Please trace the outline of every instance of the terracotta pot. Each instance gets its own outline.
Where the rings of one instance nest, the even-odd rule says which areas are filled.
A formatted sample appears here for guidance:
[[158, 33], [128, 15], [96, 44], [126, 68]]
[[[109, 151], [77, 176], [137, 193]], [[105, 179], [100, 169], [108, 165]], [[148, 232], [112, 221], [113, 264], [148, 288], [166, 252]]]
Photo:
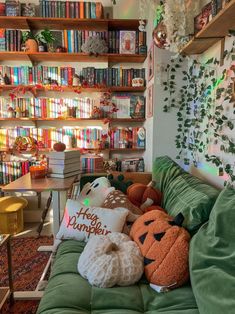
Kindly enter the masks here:
[[38, 52], [38, 44], [36, 40], [32, 39], [28, 39], [25, 43], [27, 53], [28, 52], [33, 52], [31, 53]]

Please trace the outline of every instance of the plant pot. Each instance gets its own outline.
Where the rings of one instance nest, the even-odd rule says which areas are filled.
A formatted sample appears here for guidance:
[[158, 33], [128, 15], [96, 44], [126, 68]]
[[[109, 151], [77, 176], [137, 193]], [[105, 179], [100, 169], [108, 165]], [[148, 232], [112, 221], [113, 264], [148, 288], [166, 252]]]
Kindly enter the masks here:
[[38, 44], [36, 40], [32, 39], [28, 39], [25, 43], [27, 53], [28, 52], [33, 52], [31, 53], [38, 52]]

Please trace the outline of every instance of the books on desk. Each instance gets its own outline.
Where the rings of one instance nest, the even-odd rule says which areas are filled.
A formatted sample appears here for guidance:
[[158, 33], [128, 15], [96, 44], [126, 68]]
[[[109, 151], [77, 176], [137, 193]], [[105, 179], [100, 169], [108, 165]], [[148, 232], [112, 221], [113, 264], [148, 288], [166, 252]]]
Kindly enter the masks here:
[[80, 172], [80, 151], [78, 150], [70, 150], [72, 151], [67, 150], [69, 151], [59, 152], [54, 152], [54, 151], [49, 153], [49, 171], [50, 177], [55, 178], [66, 178], [78, 175]]

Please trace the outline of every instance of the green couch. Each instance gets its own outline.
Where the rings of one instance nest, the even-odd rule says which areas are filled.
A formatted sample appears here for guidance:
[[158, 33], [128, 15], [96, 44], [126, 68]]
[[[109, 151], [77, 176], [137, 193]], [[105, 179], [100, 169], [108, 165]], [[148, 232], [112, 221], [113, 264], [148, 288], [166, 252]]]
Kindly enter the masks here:
[[[235, 300], [233, 300], [233, 292], [235, 288], [235, 240], [235, 231], [231, 233], [233, 237], [233, 243], [227, 244], [229, 232], [224, 237], [223, 233], [229, 223], [233, 226], [235, 217], [235, 195], [234, 190], [229, 191], [234, 202], [230, 206], [234, 206], [232, 215], [230, 210], [229, 219], [217, 219], [217, 216], [221, 217], [221, 202], [225, 201], [219, 197], [220, 204], [216, 205], [220, 191], [202, 182], [184, 171], [168, 157], [161, 157], [156, 159], [153, 170], [153, 178], [156, 182], [157, 186], [163, 193], [163, 206], [170, 214], [175, 215], [179, 212], [183, 212], [185, 219], [185, 226], [193, 236], [190, 247], [190, 272], [192, 285], [188, 284], [182, 287], [166, 293], [158, 293], [151, 289], [143, 277], [136, 285], [125, 287], [116, 287], [105, 289], [90, 286], [87, 281], [80, 276], [77, 271], [77, 263], [85, 244], [72, 240], [64, 241], [59, 247], [48, 285], [39, 306], [37, 314], [117, 314], [137, 314], [141, 313], [152, 314], [219, 314], [224, 313], [228, 314], [235, 313]], [[212, 221], [207, 222], [211, 213]], [[231, 270], [226, 269], [227, 262]], [[224, 283], [222, 278], [227, 279]], [[216, 228], [216, 236], [214, 232]]]

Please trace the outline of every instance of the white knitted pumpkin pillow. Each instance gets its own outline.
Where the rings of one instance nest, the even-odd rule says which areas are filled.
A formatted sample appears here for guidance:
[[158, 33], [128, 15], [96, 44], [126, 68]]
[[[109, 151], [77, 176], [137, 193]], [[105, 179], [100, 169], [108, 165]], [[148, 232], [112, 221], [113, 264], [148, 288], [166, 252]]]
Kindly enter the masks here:
[[88, 279], [90, 284], [99, 287], [111, 287], [115, 285], [124, 286], [132, 285], [140, 279], [143, 273], [143, 258], [137, 245], [125, 234], [116, 232], [103, 236], [93, 236], [88, 242], [83, 252], [80, 256], [78, 263], [78, 271], [84, 278]]

